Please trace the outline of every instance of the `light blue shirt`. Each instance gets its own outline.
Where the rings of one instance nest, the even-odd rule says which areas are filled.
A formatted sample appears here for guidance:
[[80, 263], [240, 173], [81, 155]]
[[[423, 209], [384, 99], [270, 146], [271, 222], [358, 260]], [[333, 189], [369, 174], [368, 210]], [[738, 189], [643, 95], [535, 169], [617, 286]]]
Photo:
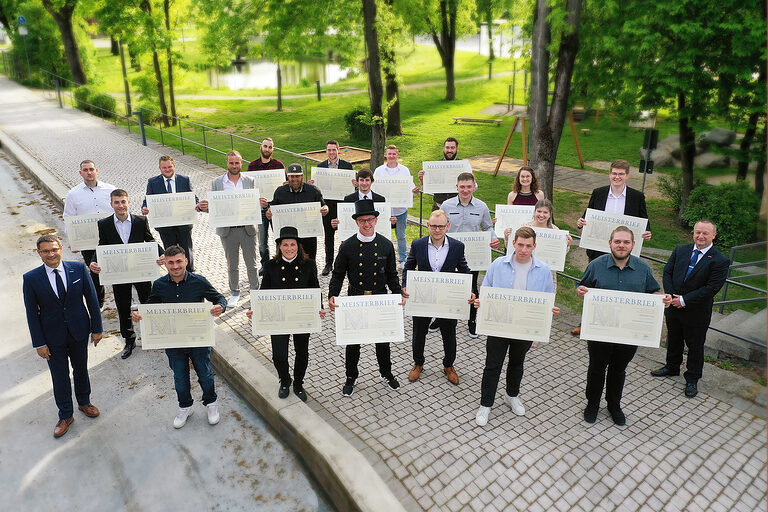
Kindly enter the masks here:
[[444, 237], [443, 244], [439, 247], [434, 246], [431, 236], [430, 236], [427, 243], [428, 253], [428, 257], [432, 271], [435, 272], [439, 272], [444, 264], [448, 254], [449, 246], [448, 237]]
[[[490, 266], [483, 281], [483, 286], [487, 286], [514, 289], [515, 273], [513, 262], [514, 253], [497, 258]], [[543, 262], [532, 256], [532, 264], [528, 273], [526, 291], [548, 292], [554, 293], [554, 287], [552, 275], [548, 266]]]

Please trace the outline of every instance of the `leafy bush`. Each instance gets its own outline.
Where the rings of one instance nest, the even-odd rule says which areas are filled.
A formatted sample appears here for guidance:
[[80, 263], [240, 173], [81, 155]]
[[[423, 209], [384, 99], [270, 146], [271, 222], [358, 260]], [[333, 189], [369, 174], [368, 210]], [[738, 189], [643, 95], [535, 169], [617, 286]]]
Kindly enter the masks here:
[[142, 113], [143, 122], [146, 124], [156, 124], [160, 123], [162, 118], [162, 114], [158, 105], [153, 102], [144, 100], [140, 103], [138, 108]]
[[371, 120], [372, 114], [370, 108], [366, 106], [358, 106], [344, 116], [346, 128], [352, 139], [359, 141], [363, 141], [371, 138]]
[[[660, 174], [657, 181], [657, 186], [662, 196], [671, 201], [674, 211], [678, 212], [680, 211], [682, 191], [682, 173], [679, 169], [675, 169], [669, 174]], [[693, 186], [694, 190], [699, 186], [706, 182], [699, 177], [694, 177], [694, 182]]]
[[106, 94], [96, 92], [92, 92], [89, 98], [89, 103], [91, 103], [91, 112], [95, 115], [105, 118], [110, 118], [114, 117], [114, 112], [116, 112], [116, 101], [114, 97]]
[[759, 219], [760, 198], [745, 181], [740, 181], [735, 183], [725, 183], [715, 186], [706, 185], [698, 187], [691, 193], [684, 217], [691, 226], [701, 219], [707, 218], [716, 223], [718, 233], [717, 237], [718, 245], [729, 247], [749, 243], [754, 239], [757, 223]]
[[89, 113], [91, 107], [90, 104], [90, 90], [86, 87], [82, 86], [75, 89], [74, 93], [74, 97], [76, 105], [76, 108]]

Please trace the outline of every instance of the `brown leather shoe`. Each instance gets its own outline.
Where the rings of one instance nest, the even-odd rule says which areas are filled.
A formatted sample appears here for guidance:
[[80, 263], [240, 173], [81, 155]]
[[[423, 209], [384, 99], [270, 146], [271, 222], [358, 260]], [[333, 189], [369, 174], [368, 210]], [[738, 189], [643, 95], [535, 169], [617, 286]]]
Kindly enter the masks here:
[[459, 384], [459, 377], [457, 373], [454, 368], [455, 367], [445, 367], [444, 371], [448, 379], [452, 384], [457, 385]]
[[409, 382], [413, 382], [419, 379], [423, 369], [423, 365], [414, 365], [408, 375]]
[[72, 423], [74, 421], [73, 416], [69, 418], [60, 420], [57, 424], [54, 430], [53, 434], [56, 439], [62, 436], [67, 432], [69, 427]]
[[577, 326], [571, 330], [571, 334], [575, 336], [580, 336], [581, 330], [581, 325], [579, 325]]
[[97, 407], [90, 403], [89, 404], [83, 405], [78, 406], [78, 409], [82, 411], [86, 416], [93, 418], [99, 416], [100, 412]]

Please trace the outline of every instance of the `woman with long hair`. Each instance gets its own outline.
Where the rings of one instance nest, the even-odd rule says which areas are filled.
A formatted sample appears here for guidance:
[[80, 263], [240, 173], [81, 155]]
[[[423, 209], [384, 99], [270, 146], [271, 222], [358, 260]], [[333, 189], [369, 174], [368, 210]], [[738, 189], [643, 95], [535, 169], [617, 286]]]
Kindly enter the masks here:
[[540, 200], [545, 199], [544, 193], [539, 187], [537, 179], [533, 170], [531, 167], [524, 166], [519, 169], [513, 185], [513, 189], [508, 196], [507, 204], [512, 205], [528, 205], [533, 206]]

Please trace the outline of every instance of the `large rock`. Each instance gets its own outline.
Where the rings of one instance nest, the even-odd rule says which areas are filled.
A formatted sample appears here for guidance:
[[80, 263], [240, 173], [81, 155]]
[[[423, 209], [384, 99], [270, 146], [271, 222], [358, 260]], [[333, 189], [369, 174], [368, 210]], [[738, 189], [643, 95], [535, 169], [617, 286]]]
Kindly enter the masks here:
[[[656, 149], [651, 152], [651, 159], [654, 163], [654, 167], [668, 166], [673, 165], [674, 161], [672, 155], [667, 147], [659, 145]], [[646, 159], [646, 150], [640, 147], [639, 151], [639, 155], [640, 159]]]
[[705, 143], [721, 147], [726, 147], [733, 143], [736, 139], [736, 132], [734, 131], [721, 128], [716, 128], [712, 130], [703, 133], [701, 138]]
[[695, 167], [702, 168], [710, 168], [729, 167], [729, 157], [709, 152], [707, 153], [703, 153], [695, 157], [694, 162]]
[[676, 149], [680, 149], [680, 140], [679, 135], [675, 134], [675, 135], [670, 136], [658, 141], [657, 146], [659, 148], [663, 147], [667, 148], [670, 152]]

